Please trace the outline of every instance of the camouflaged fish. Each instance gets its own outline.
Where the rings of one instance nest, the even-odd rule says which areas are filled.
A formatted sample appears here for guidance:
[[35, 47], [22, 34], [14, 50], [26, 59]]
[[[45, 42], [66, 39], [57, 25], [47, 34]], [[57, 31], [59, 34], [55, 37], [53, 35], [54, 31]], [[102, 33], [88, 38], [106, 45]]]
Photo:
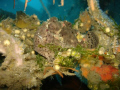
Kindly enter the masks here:
[[[37, 53], [38, 51], [38, 53], [46, 58], [50, 61], [54, 59], [55, 54], [53, 50], [50, 50], [51, 46], [56, 46], [55, 49], [58, 45], [59, 46], [63, 48], [67, 48], [76, 47], [78, 43], [78, 41], [75, 35], [76, 34], [78, 33], [73, 29], [72, 28], [72, 24], [66, 21], [57, 21], [59, 20], [55, 17], [53, 17], [51, 18], [46, 22], [43, 22], [41, 26], [38, 29], [35, 35], [34, 40], [34, 48]], [[50, 44], [50, 48], [49, 46]]]

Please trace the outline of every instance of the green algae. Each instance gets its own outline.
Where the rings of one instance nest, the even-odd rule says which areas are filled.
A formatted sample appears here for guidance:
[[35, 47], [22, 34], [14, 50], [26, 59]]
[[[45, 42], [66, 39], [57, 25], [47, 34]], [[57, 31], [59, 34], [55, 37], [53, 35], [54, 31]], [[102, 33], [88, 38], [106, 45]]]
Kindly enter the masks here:
[[73, 68], [75, 67], [75, 60], [77, 60], [73, 57], [69, 56], [67, 57], [63, 57], [59, 64], [60, 65], [64, 67], [68, 67]]
[[44, 69], [44, 67], [46, 60], [44, 57], [38, 54], [37, 56], [36, 54], [36, 61], [39, 66], [39, 67], [41, 70], [42, 72]]
[[43, 48], [44, 47], [49, 48], [49, 50], [54, 52], [55, 54], [55, 58], [58, 54], [58, 52], [62, 52], [67, 50], [67, 48], [63, 48], [60, 46], [55, 45], [53, 44], [49, 44], [43, 45], [39, 44], [38, 47]]

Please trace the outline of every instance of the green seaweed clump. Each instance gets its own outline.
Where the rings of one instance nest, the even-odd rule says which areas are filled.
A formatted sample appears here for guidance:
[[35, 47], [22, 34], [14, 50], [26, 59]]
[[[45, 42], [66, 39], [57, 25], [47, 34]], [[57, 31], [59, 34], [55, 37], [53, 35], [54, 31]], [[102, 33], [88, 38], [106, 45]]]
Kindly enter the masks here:
[[48, 44], [44, 45], [40, 44], [37, 46], [40, 48], [46, 47], [50, 49], [49, 50], [54, 52], [55, 54], [55, 58], [58, 54], [58, 52], [62, 52], [67, 50], [67, 48], [63, 48], [60, 46], [52, 44]]
[[46, 62], [46, 59], [42, 56], [38, 54], [37, 56], [36, 54], [36, 61], [39, 66], [39, 67], [41, 70], [42, 72], [44, 70], [44, 66]]
[[60, 61], [59, 65], [64, 66], [62, 67], [67, 67], [74, 68], [75, 67], [75, 63], [73, 62], [75, 62], [75, 58], [71, 56], [67, 56], [69, 57], [65, 57]]
[[71, 49], [77, 52], [81, 53], [82, 57], [83, 56], [96, 55], [98, 55], [98, 51], [100, 47], [99, 47], [92, 51], [91, 50], [87, 50], [87, 49], [82, 47], [81, 45], [78, 45], [74, 48]]

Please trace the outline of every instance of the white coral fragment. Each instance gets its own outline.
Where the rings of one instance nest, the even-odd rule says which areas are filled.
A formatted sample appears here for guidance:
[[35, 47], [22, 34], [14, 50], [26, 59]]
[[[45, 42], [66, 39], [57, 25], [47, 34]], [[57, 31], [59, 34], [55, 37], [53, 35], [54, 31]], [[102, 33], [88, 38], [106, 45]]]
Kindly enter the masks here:
[[16, 62], [16, 64], [14, 65], [18, 66], [22, 65], [23, 58], [23, 54], [24, 50], [23, 46], [20, 41], [15, 38], [11, 35], [7, 34], [5, 31], [0, 28], [0, 51], [3, 55], [7, 56], [6, 57], [3, 63], [1, 64], [3, 65], [7, 65], [12, 61], [10, 60], [15, 60]]

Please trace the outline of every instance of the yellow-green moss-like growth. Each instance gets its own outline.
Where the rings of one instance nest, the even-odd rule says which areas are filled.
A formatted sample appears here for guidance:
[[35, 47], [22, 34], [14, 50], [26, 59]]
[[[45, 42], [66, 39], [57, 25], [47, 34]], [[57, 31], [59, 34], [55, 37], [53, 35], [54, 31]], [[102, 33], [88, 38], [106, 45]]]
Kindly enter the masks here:
[[46, 59], [42, 56], [38, 54], [37, 56], [36, 54], [36, 61], [39, 66], [39, 67], [41, 70], [42, 71], [43, 71], [45, 63], [46, 63]]

